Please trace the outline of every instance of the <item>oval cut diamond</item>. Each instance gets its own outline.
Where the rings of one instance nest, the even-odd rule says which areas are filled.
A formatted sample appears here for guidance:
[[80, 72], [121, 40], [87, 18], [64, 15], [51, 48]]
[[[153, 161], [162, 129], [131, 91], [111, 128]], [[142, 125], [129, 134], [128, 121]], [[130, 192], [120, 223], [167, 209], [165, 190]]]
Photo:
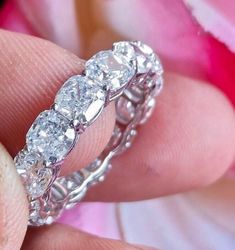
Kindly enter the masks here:
[[33, 152], [28, 152], [27, 150], [23, 149], [18, 153], [14, 159], [15, 165], [19, 174], [24, 173], [32, 168], [32, 166], [37, 169], [41, 168], [43, 164], [43, 160], [40, 154]]
[[69, 120], [56, 111], [54, 110], [46, 110], [39, 115], [34, 122], [28, 132], [26, 136], [26, 141], [27, 147], [29, 151], [40, 152], [47, 165], [56, 163], [62, 160], [69, 152], [72, 148], [74, 144], [76, 137], [75, 129], [71, 126]]
[[52, 176], [52, 172], [51, 170], [47, 168], [45, 168], [41, 169], [32, 171], [26, 175], [21, 175], [22, 179], [23, 177], [23, 182], [24, 182], [27, 194], [31, 196], [30, 197], [34, 199], [39, 197], [43, 195], [47, 189], [50, 182], [51, 182]]
[[52, 171], [44, 166], [42, 157], [38, 153], [32, 152], [28, 152], [27, 150], [23, 150], [18, 153], [18, 155], [14, 158], [16, 168], [23, 181], [24, 187], [25, 185], [26, 192], [30, 197], [34, 199], [43, 195], [52, 179]]
[[65, 82], [65, 83], [59, 91], [55, 99], [55, 109], [66, 117], [70, 120], [74, 120], [79, 124], [89, 123], [93, 121], [97, 116], [100, 112], [104, 106], [105, 102], [105, 93], [101, 86], [84, 76], [73, 76]]
[[163, 69], [160, 60], [149, 46], [139, 41], [137, 42], [132, 42], [132, 43], [136, 48], [136, 54], [137, 70], [139, 74], [144, 74], [149, 72], [151, 73], [155, 73], [159, 75], [160, 75], [163, 73]]
[[103, 51], [98, 53], [86, 62], [86, 75], [91, 79], [106, 87], [112, 91], [119, 90], [123, 86], [129, 82], [135, 74], [135, 69], [121, 56], [119, 56], [111, 51]]
[[133, 63], [133, 62], [135, 59], [135, 52], [134, 48], [130, 42], [122, 41], [116, 43], [114, 43], [113, 48], [114, 55], [115, 54], [122, 57], [129, 63]]

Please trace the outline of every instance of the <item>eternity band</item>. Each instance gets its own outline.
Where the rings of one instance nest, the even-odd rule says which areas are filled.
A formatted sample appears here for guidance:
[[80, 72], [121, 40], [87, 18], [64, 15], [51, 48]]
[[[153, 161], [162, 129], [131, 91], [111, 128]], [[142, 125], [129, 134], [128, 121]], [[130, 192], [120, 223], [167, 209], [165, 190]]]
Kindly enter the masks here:
[[[151, 114], [155, 103], [155, 96], [158, 95], [163, 85], [163, 70], [160, 60], [150, 47], [139, 41], [122, 41], [113, 44], [112, 50], [100, 51], [85, 63], [85, 68], [82, 74], [70, 77], [63, 85], [58, 92], [51, 108], [40, 113], [31, 126], [26, 136], [26, 145], [16, 156], [14, 160], [17, 171], [21, 178], [26, 191], [29, 203], [29, 225], [38, 226], [54, 222], [62, 213], [66, 209], [72, 208], [82, 199], [90, 185], [94, 184], [103, 180], [106, 173], [111, 167], [110, 159], [122, 153], [131, 146], [133, 140], [137, 133], [136, 129], [138, 125], [143, 124]], [[86, 167], [67, 176], [60, 176], [60, 170], [64, 159], [74, 147], [82, 133], [93, 123], [111, 101], [115, 101], [116, 111], [116, 124], [110, 140], [104, 151], [96, 160]]]

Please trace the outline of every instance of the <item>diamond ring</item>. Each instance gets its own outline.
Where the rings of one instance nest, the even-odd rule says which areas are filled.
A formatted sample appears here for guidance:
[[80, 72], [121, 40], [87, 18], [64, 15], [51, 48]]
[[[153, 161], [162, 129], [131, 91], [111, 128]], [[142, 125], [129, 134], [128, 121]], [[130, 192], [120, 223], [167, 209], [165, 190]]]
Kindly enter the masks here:
[[[16, 156], [14, 160], [17, 171], [21, 178], [26, 191], [29, 203], [29, 225], [38, 226], [54, 222], [62, 213], [66, 209], [73, 207], [82, 199], [90, 185], [100, 182], [111, 167], [110, 159], [122, 153], [131, 146], [133, 140], [137, 133], [136, 128], [148, 119], [155, 104], [155, 96], [158, 95], [163, 85], [163, 70], [160, 60], [150, 47], [138, 41], [130, 42], [122, 41], [113, 44], [112, 50], [101, 51], [86, 62], [83, 74], [70, 77], [63, 85], [56, 95], [54, 102], [51, 108], [40, 113], [31, 126], [26, 135], [26, 145]], [[94, 162], [82, 169], [67, 176], [60, 176], [60, 170], [64, 159], [74, 147], [82, 134], [99, 116], [104, 108], [114, 100], [116, 107], [116, 124], [110, 140], [104, 151]]]

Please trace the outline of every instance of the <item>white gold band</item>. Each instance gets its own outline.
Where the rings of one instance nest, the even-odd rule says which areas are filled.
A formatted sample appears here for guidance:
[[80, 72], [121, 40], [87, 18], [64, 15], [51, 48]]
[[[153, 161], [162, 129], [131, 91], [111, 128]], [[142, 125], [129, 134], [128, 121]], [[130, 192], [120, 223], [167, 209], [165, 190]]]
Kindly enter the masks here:
[[[140, 42], [118, 42], [113, 45], [112, 50], [102, 51], [98, 53], [86, 62], [83, 74], [74, 76], [68, 79], [57, 93], [54, 103], [50, 109], [42, 112], [35, 120], [26, 135], [26, 146], [15, 156], [15, 165], [25, 187], [29, 202], [29, 225], [38, 226], [51, 223], [57, 219], [65, 209], [69, 209], [75, 205], [82, 199], [90, 185], [102, 181], [107, 170], [111, 167], [110, 160], [130, 147], [136, 134], [136, 127], [145, 122], [150, 115], [155, 103], [155, 97], [160, 91], [163, 85], [163, 69], [159, 59], [150, 47]], [[92, 124], [102, 111], [111, 101], [115, 101], [116, 107], [116, 125], [109, 143], [103, 153], [93, 162], [88, 166], [68, 176], [59, 177], [61, 166], [65, 158], [73, 148], [86, 128]]]

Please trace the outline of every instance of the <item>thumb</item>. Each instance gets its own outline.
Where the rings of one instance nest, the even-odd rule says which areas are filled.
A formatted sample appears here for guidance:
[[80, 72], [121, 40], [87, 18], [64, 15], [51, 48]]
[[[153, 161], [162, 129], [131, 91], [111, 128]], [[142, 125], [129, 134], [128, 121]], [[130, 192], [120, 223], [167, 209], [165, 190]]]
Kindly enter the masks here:
[[13, 160], [3, 146], [0, 143], [0, 249], [5, 250], [14, 250], [20, 249], [26, 232], [27, 226], [27, 219], [28, 215], [27, 202], [23, 187], [14, 166]]
[[99, 237], [85, 232], [83, 232], [69, 226], [58, 224], [54, 224], [48, 227], [31, 228], [27, 234], [24, 242], [22, 246], [22, 250], [29, 250], [33, 249], [38, 250], [42, 249], [45, 250], [78, 250], [76, 249], [83, 250], [156, 250], [158, 249], [139, 245], [132, 245], [122, 241]]

